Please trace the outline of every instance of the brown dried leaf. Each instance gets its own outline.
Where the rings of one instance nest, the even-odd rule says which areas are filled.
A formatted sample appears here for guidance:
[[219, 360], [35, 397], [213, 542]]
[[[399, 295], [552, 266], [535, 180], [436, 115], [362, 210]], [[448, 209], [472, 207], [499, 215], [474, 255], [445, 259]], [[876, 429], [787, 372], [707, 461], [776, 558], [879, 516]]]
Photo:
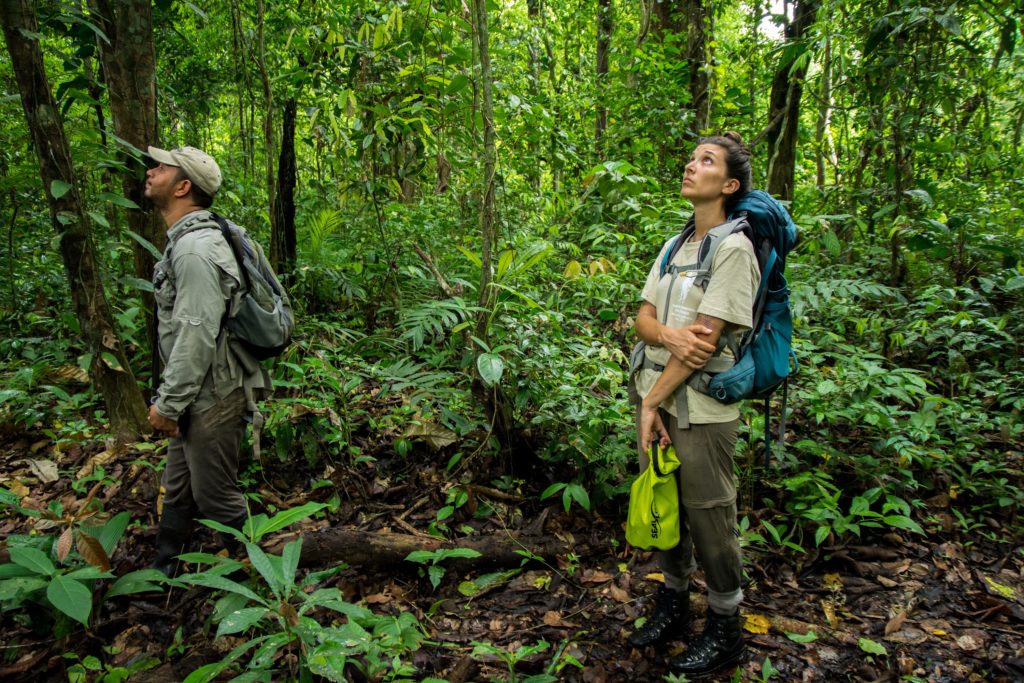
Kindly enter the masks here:
[[66, 365], [54, 370], [55, 377], [67, 382], [77, 382], [83, 384], [88, 384], [90, 380], [88, 373], [80, 367], [73, 365]]
[[119, 453], [113, 450], [106, 450], [96, 455], [91, 457], [76, 474], [75, 477], [79, 480], [93, 472], [97, 466], [105, 465], [116, 458]]
[[986, 638], [984, 633], [976, 629], [972, 629], [967, 631], [955, 639], [957, 644], [963, 651], [975, 651], [984, 648]]
[[555, 611], [547, 611], [543, 616], [543, 624], [554, 627], [561, 626], [562, 624], [562, 619], [559, 613]]
[[627, 592], [613, 583], [609, 585], [608, 590], [612, 598], [617, 602], [625, 604], [629, 602], [630, 598]]
[[59, 537], [56, 545], [57, 557], [60, 562], [64, 562], [66, 559], [72, 548], [73, 542], [73, 529], [69, 526], [63, 531]]
[[386, 604], [391, 602], [392, 598], [384, 593], [376, 593], [365, 598], [365, 602], [369, 604]]
[[437, 450], [452, 444], [456, 442], [458, 437], [454, 432], [440, 425], [428, 422], [410, 424], [405, 433], [405, 438], [417, 438], [426, 441], [433, 449]]
[[908, 615], [905, 610], [901, 610], [889, 620], [884, 629], [884, 634], [887, 636], [892, 634], [899, 630], [903, 625]]
[[28, 465], [33, 474], [43, 483], [49, 483], [56, 482], [59, 478], [58, 468], [56, 463], [50, 460], [28, 459], [21, 461]]
[[298, 625], [299, 621], [299, 617], [294, 607], [286, 601], [282, 600], [279, 607], [279, 612], [284, 619], [289, 625], [294, 626]]
[[79, 552], [86, 561], [105, 572], [110, 571], [111, 567], [109, 557], [98, 540], [89, 534], [80, 530], [78, 534], [77, 548]]

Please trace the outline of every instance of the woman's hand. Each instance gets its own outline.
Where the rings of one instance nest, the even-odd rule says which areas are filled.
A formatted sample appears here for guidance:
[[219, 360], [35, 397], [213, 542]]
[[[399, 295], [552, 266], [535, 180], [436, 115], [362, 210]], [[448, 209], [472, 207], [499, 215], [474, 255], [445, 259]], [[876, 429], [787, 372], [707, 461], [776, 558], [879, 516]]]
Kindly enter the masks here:
[[697, 323], [680, 328], [661, 327], [660, 334], [662, 345], [666, 348], [685, 365], [694, 370], [702, 368], [707, 361], [714, 353], [716, 346], [705, 338], [712, 333], [711, 329], [702, 324]]
[[645, 452], [650, 446], [657, 439], [663, 449], [672, 443], [668, 432], [660, 416], [657, 405], [649, 406], [645, 400], [641, 405], [639, 425], [641, 447]]

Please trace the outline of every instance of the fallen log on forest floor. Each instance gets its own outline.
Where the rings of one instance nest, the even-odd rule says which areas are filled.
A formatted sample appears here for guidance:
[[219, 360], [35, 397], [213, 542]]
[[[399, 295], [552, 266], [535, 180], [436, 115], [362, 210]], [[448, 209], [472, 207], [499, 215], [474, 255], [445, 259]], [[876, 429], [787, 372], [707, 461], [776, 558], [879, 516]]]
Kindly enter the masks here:
[[[346, 528], [333, 528], [303, 534], [300, 567], [324, 567], [342, 562], [352, 566], [379, 568], [403, 565], [413, 567], [404, 560], [413, 551], [431, 552], [444, 549], [470, 549], [481, 553], [477, 558], [451, 558], [445, 561], [445, 567], [457, 569], [488, 567], [515, 567], [523, 563], [525, 559], [540, 559], [546, 562], [554, 562], [556, 556], [573, 550], [566, 543], [551, 535], [537, 536], [506, 534], [464, 538], [454, 542], [423, 535], [401, 534], [385, 531], [370, 532]], [[271, 553], [280, 554], [288, 538], [280, 538], [266, 550]]]

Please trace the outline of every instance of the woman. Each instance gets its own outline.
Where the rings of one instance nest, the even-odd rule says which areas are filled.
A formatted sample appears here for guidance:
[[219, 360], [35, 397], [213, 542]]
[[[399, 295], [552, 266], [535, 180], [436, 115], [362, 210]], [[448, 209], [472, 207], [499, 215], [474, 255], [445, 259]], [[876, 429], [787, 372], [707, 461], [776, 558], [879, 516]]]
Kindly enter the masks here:
[[[676, 637], [685, 638], [692, 622], [689, 606], [689, 581], [699, 557], [708, 588], [708, 617], [705, 629], [671, 665], [673, 670], [691, 676], [702, 675], [739, 661], [744, 649], [739, 613], [742, 565], [736, 533], [736, 489], [732, 462], [739, 415], [737, 405], [724, 405], [685, 384], [693, 372], [732, 360], [728, 348], [716, 353], [723, 333], [737, 335], [752, 325], [752, 304], [760, 277], [752, 245], [743, 234], [732, 234], [724, 239], [715, 254], [707, 287], [693, 286], [696, 273], [688, 269], [662, 268], [672, 240], [665, 244], [648, 276], [636, 322], [637, 335], [647, 344], [645, 364], [635, 377], [637, 392], [642, 399], [637, 415], [642, 471], [647, 465], [647, 450], [654, 440], [674, 445], [682, 466], [677, 470], [683, 526], [680, 545], [657, 556], [666, 581], [657, 594], [653, 613], [629, 641], [637, 648]], [[671, 266], [697, 265], [699, 244], [711, 229], [726, 222], [732, 206], [752, 188], [750, 153], [736, 133], [702, 139], [686, 165], [681, 194], [693, 204], [693, 233], [671, 260]]]

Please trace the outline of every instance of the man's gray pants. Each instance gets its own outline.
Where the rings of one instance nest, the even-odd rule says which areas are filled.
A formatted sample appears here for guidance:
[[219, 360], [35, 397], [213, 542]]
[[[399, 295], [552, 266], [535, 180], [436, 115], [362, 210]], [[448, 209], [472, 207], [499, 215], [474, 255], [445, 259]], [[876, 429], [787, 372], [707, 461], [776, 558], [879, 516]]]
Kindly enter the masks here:
[[247, 515], [245, 500], [237, 482], [240, 448], [247, 424], [245, 419], [246, 401], [244, 390], [239, 388], [205, 412], [190, 414], [184, 435], [170, 440], [162, 484], [164, 488], [164, 504], [189, 512], [195, 519], [210, 519], [225, 524], [236, 523]]

